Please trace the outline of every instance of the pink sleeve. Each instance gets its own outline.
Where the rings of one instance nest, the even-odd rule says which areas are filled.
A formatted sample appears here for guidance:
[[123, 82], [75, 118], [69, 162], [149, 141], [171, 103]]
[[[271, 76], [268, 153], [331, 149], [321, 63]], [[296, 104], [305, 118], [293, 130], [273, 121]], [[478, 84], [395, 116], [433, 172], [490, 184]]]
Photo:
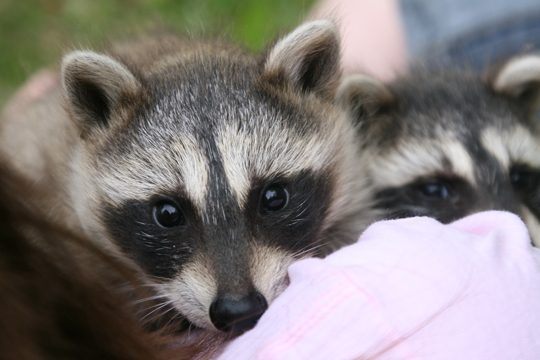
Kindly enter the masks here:
[[358, 243], [345, 248], [324, 259], [303, 260], [289, 267], [291, 285], [272, 305], [255, 328], [232, 342], [219, 359], [306, 359], [310, 360], [381, 359], [477, 360], [540, 359], [540, 270], [533, 253], [539, 250], [531, 247], [527, 229], [516, 215], [500, 212], [487, 212], [471, 216], [449, 225], [443, 225], [430, 218], [415, 218], [375, 223], [363, 234]]

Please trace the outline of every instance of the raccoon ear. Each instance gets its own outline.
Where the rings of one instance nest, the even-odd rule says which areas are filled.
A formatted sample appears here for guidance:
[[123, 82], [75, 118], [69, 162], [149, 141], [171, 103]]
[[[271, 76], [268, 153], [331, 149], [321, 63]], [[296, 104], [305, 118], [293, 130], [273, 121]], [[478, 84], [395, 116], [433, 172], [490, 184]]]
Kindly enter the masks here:
[[536, 112], [540, 107], [540, 55], [526, 55], [512, 59], [503, 66], [493, 77], [492, 86], [495, 91], [514, 98], [524, 103], [532, 112]]
[[327, 97], [332, 98], [340, 76], [340, 49], [338, 29], [331, 20], [318, 20], [303, 24], [275, 44], [268, 54], [264, 64], [264, 73], [270, 77], [279, 76], [285, 76], [286, 80], [292, 83], [305, 91], [313, 91]]
[[140, 91], [141, 84], [125, 66], [107, 56], [88, 51], [76, 51], [65, 56], [62, 61], [61, 74], [63, 89], [67, 102], [68, 110], [80, 124], [83, 135], [97, 125], [102, 126], [108, 126], [112, 114]]
[[394, 97], [388, 88], [380, 81], [370, 76], [362, 74], [353, 74], [343, 78], [336, 92], [336, 100], [338, 104], [351, 114], [356, 121], [361, 122], [368, 117], [373, 115], [379, 111], [382, 107], [390, 105], [394, 102]]

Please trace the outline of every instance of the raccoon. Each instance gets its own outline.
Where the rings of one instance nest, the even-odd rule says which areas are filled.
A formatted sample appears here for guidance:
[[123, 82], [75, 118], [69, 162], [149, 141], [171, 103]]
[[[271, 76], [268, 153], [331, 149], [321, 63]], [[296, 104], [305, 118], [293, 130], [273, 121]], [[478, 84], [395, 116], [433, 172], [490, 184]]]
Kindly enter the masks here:
[[57, 194], [57, 200], [44, 206], [53, 214], [97, 240], [118, 257], [127, 259], [139, 266], [164, 302], [195, 326], [235, 335], [252, 328], [270, 303], [281, 293], [288, 283], [287, 268], [294, 260], [308, 256], [321, 256], [356, 239], [360, 231], [371, 218], [365, 205], [357, 162], [359, 145], [353, 124], [333, 102], [339, 79], [339, 39], [335, 25], [327, 19], [303, 24], [268, 48], [263, 54], [254, 55], [220, 41], [186, 39], [172, 35], [148, 36], [112, 47], [107, 52], [75, 51], [63, 57], [56, 90], [19, 113], [4, 114], [1, 145], [19, 171]]
[[471, 71], [453, 68], [427, 70], [420, 66], [401, 78], [387, 85], [362, 73], [351, 75], [343, 80], [337, 92], [337, 99], [353, 119], [358, 122], [362, 138], [362, 155], [374, 206], [380, 218], [399, 218], [417, 216], [430, 216], [447, 223], [476, 212], [493, 209], [510, 211], [519, 215], [528, 225], [534, 244], [540, 245], [540, 122], [536, 116], [540, 98], [540, 55], [530, 54], [516, 57], [481, 76]]

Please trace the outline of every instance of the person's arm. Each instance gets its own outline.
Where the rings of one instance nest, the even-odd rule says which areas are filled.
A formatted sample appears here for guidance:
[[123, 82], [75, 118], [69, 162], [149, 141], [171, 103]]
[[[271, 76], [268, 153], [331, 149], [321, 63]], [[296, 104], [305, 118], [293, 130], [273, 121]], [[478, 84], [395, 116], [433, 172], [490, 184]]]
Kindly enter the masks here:
[[352, 359], [379, 360], [399, 359], [462, 360], [506, 360], [510, 359], [537, 360], [540, 352], [540, 271], [536, 258], [537, 249], [533, 248], [525, 225], [515, 214], [491, 211], [472, 215], [447, 226], [429, 218], [415, 218], [378, 222], [368, 228], [357, 243], [344, 248], [324, 259], [306, 259], [293, 264], [289, 269], [290, 285], [261, 318], [256, 327], [229, 344], [219, 360], [348, 360]]
[[337, 22], [342, 37], [343, 69], [345, 73], [349, 73], [358, 71], [365, 72], [382, 80], [390, 80], [407, 68], [407, 53], [406, 38], [401, 18], [399, 6], [397, 0], [323, 0], [316, 7], [312, 14], [312, 18], [331, 18]]

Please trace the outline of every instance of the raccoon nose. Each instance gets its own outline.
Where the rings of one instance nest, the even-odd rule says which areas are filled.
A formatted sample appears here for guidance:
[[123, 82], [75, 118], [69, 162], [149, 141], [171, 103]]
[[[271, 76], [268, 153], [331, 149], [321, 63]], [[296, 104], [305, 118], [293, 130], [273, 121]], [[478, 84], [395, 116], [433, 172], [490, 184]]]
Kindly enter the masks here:
[[215, 300], [210, 307], [210, 318], [215, 327], [219, 330], [234, 335], [242, 333], [253, 328], [259, 319], [268, 307], [265, 297], [259, 293], [255, 292], [239, 300], [232, 300], [221, 297]]

